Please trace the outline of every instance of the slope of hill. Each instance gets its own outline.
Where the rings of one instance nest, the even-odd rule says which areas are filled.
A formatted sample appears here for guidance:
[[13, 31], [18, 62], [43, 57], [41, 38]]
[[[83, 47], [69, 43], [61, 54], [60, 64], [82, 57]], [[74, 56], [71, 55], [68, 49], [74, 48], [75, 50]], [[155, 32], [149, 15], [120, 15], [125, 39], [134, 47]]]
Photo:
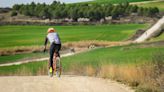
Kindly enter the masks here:
[[94, 1], [82, 2], [80, 3], [107, 3], [108, 2], [112, 4], [122, 3], [127, 1], [130, 2], [138, 2], [151, 1], [155, 1], [153, 0], [92, 0]]
[[128, 1], [129, 2], [136, 2], [149, 1], [153, 1], [151, 0], [93, 0], [96, 2], [105, 2], [116, 3], [120, 3]]
[[160, 11], [164, 11], [164, 1], [160, 0], [162, 1], [157, 2], [153, 2], [147, 3], [143, 4], [145, 3], [141, 4], [137, 4], [138, 6], [143, 7], [158, 7]]

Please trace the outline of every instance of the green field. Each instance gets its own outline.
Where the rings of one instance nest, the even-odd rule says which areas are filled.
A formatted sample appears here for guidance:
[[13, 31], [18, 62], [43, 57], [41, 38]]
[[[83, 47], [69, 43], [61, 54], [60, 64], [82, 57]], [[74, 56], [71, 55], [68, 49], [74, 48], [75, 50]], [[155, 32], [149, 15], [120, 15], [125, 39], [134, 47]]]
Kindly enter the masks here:
[[[143, 48], [142, 46], [136, 45], [129, 45], [127, 46], [120, 46], [107, 48], [103, 48], [95, 50], [88, 52], [83, 53], [68, 57], [62, 59], [62, 61], [64, 61], [63, 65], [66, 70], [70, 70], [66, 68], [70, 68], [71, 64], [73, 64], [80, 66], [84, 66], [89, 65], [97, 67], [95, 66], [100, 65], [109, 65], [107, 64], [116, 65], [133, 65], [146, 63], [152, 61], [152, 56], [164, 50], [164, 47], [147, 47]], [[84, 57], [86, 58], [83, 58]], [[71, 60], [71, 63], [70, 62]]]
[[159, 36], [151, 39], [150, 41], [164, 41], [164, 33]]
[[23, 54], [19, 54], [4, 56], [0, 56], [0, 64], [9, 63], [16, 62], [21, 60], [25, 60], [35, 58], [41, 58], [46, 57], [49, 55], [46, 53], [27, 53]]
[[130, 2], [138, 2], [149, 1], [153, 1], [151, 0], [93, 0], [96, 2], [101, 3], [108, 2], [116, 4], [117, 3], [122, 3], [127, 1]]
[[138, 4], [138, 6], [145, 7], [158, 7], [160, 11], [164, 11], [164, 1], [160, 1], [162, 2], [156, 2], [143, 4]]
[[54, 27], [58, 32], [63, 43], [65, 42], [91, 40], [97, 40], [116, 41], [120, 41], [128, 39], [137, 29], [140, 29], [147, 28], [148, 25], [144, 24], [123, 24], [119, 25], [100, 25], [94, 26], [96, 25], [90, 26], [0, 26], [0, 43], [1, 41], [0, 47], [1, 49], [8, 48], [6, 49], [22, 46], [43, 46], [45, 37], [46, 35], [46, 30], [50, 27]]
[[92, 0], [94, 1], [82, 2], [83, 3], [109, 3], [114, 4], [123, 3], [127, 1], [130, 2], [137, 2], [150, 1], [154, 1], [152, 0]]
[[[143, 48], [142, 46], [136, 45], [130, 45], [126, 46], [120, 46], [108, 48], [101, 48], [87, 52], [81, 53], [73, 56], [67, 57], [62, 58], [63, 66], [64, 71], [67, 72], [71, 71], [76, 67], [78, 68], [82, 67], [91, 66], [96, 68], [96, 67], [104, 65], [115, 65], [122, 66], [143, 64], [149, 62], [153, 61], [152, 60], [153, 55], [154, 55], [164, 50], [164, 47], [151, 47]], [[37, 71], [40, 69], [46, 69], [41, 71], [46, 71], [47, 62], [45, 61], [43, 62], [35, 62], [26, 64], [3, 67], [0, 67], [0, 75], [14, 74], [14, 73], [19, 75], [19, 72], [24, 69], [26, 70], [23, 72], [29, 72], [33, 74], [31, 75], [37, 75]], [[46, 72], [43, 73], [46, 74]]]

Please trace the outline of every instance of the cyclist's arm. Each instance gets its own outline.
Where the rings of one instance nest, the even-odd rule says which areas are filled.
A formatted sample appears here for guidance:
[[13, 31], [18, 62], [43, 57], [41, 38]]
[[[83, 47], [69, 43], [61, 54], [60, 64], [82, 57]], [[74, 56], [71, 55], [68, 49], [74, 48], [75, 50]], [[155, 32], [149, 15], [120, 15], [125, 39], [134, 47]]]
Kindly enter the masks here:
[[44, 46], [44, 51], [45, 53], [47, 42], [48, 44], [48, 38], [46, 36]]
[[57, 34], [58, 38], [60, 42], [61, 45], [61, 43], [60, 36]]

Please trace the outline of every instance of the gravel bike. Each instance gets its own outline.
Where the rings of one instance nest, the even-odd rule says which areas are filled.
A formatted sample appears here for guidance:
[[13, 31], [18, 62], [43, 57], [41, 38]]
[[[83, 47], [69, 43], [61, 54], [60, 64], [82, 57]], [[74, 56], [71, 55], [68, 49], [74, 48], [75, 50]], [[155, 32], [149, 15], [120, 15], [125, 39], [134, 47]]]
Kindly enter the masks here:
[[54, 55], [53, 60], [53, 67], [54, 68], [50, 67], [49, 72], [49, 76], [52, 77], [53, 77], [54, 73], [55, 73], [57, 77], [61, 77], [62, 67], [61, 60], [59, 56]]

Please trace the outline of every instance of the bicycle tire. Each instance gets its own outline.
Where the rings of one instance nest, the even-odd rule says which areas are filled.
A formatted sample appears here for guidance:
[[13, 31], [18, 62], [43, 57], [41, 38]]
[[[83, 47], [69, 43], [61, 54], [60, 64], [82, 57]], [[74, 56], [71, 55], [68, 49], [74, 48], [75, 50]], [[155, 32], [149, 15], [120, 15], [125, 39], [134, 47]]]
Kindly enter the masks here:
[[61, 77], [61, 64], [60, 57], [57, 57], [56, 60], [56, 75], [57, 77]]

